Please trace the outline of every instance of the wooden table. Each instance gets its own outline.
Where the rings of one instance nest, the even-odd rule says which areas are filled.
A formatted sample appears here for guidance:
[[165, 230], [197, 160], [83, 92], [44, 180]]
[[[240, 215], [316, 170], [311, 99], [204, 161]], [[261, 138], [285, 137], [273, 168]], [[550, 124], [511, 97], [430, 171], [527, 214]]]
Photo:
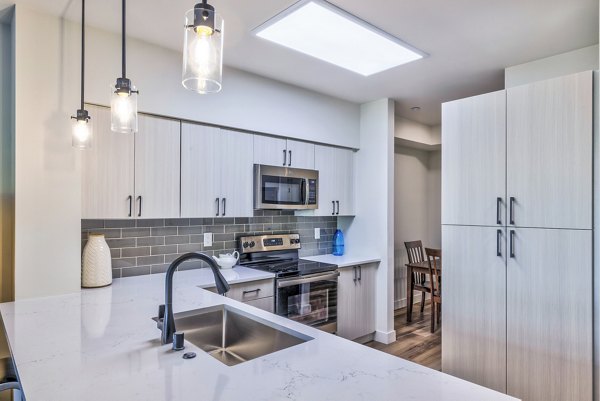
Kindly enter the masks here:
[[[412, 315], [414, 291], [414, 285], [412, 277], [414, 273], [421, 273], [429, 275], [429, 265], [428, 261], [421, 261], [423, 262], [411, 263], [406, 264], [407, 270], [406, 269], [407, 289], [407, 308], [406, 319], [409, 324], [412, 320]], [[440, 271], [439, 274], [441, 278], [442, 263], [440, 259], [438, 267]]]

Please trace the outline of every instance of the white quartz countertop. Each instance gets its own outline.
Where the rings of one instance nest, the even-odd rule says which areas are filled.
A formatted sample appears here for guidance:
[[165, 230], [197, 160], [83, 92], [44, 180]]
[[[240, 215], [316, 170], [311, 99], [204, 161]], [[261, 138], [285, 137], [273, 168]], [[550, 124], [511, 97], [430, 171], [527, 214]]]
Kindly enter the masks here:
[[380, 258], [372, 255], [347, 255], [337, 256], [330, 254], [326, 255], [323, 255], [307, 257], [303, 257], [303, 259], [324, 263], [334, 264], [341, 268], [353, 266], [360, 264], [364, 264], [371, 263], [380, 262]]
[[[220, 272], [229, 284], [235, 284], [267, 279], [271, 279], [276, 276], [272, 273], [266, 272], [241, 266], [237, 266], [231, 269], [221, 269]], [[194, 274], [193, 279], [198, 287], [204, 288], [215, 287], [214, 277], [211, 270], [206, 268], [196, 270], [196, 274]]]
[[0, 310], [11, 349], [27, 401], [227, 401], [246, 400], [259, 401], [300, 400], [313, 401], [336, 400], [373, 400], [505, 401], [513, 398], [320, 331], [198, 288], [207, 282], [208, 269], [177, 272], [174, 279], [174, 308], [176, 312], [222, 304], [232, 305], [265, 321], [292, 329], [313, 338], [305, 343], [231, 367], [226, 366], [188, 342], [185, 350], [197, 352], [196, 359], [184, 360], [181, 352], [171, 351], [170, 345], [161, 346], [159, 338], [160, 333], [151, 317], [156, 315], [159, 304], [164, 303], [164, 274], [118, 279], [109, 287], [84, 290], [79, 293], [0, 304]]

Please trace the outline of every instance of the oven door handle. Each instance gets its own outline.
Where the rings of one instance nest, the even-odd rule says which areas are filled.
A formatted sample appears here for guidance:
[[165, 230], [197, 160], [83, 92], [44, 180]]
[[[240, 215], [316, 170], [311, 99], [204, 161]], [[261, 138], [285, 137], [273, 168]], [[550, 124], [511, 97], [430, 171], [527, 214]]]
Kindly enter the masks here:
[[303, 277], [302, 278], [278, 280], [277, 283], [277, 288], [283, 288], [287, 287], [315, 282], [336, 279], [341, 274], [337, 271], [325, 274], [316, 274]]

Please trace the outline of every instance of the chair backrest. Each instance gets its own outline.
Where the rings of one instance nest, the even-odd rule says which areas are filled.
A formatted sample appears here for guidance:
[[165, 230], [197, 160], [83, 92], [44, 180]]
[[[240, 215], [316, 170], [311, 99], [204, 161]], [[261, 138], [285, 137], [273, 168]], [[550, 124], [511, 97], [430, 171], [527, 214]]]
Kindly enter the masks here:
[[420, 240], [415, 241], [411, 241], [405, 242], [405, 245], [407, 252], [409, 263], [416, 263], [421, 262], [425, 260], [422, 243]]
[[429, 265], [430, 277], [432, 294], [440, 297], [440, 282], [439, 278], [440, 274], [442, 253], [440, 249], [425, 248], [425, 251]]

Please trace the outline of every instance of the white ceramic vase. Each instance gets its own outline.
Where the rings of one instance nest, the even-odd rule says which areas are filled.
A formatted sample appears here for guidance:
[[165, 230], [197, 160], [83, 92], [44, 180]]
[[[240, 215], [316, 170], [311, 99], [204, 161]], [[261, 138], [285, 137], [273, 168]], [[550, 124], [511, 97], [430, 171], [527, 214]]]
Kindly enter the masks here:
[[86, 246], [84, 247], [82, 261], [82, 276], [81, 283], [82, 287], [87, 288], [100, 287], [110, 285], [112, 281], [111, 256], [110, 251], [103, 234], [90, 234]]

